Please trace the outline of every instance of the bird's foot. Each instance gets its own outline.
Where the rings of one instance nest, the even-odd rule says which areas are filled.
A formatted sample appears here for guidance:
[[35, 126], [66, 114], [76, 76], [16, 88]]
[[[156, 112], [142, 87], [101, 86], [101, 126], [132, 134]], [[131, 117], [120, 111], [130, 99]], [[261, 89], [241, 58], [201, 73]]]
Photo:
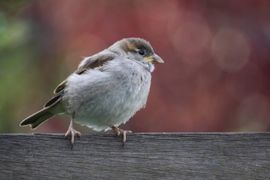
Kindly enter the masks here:
[[128, 133], [132, 133], [132, 131], [128, 130], [124, 130], [114, 126], [111, 127], [113, 132], [118, 136], [122, 136], [122, 138], [123, 146], [125, 143], [127, 138], [126, 138]]
[[75, 140], [75, 136], [78, 137], [82, 136], [81, 135], [81, 133], [73, 128], [73, 127], [72, 123], [71, 123], [66, 133], [65, 132], [65, 137], [66, 137], [70, 136], [71, 138], [71, 145], [73, 146]]

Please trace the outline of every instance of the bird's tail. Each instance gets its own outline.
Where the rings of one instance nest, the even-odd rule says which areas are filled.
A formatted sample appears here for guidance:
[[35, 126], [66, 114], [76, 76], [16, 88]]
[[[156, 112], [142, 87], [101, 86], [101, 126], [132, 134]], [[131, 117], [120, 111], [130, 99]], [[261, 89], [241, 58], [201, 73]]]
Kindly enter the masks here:
[[55, 115], [56, 114], [52, 113], [50, 108], [46, 108], [46, 107], [37, 112], [33, 114], [21, 121], [20, 126], [24, 126], [31, 125], [29, 126], [33, 129], [40, 125], [42, 123]]
[[20, 122], [20, 126], [25, 126], [29, 125], [33, 130], [35, 128], [45, 121], [57, 114], [63, 113], [64, 111], [61, 101], [62, 99], [62, 93], [58, 93], [58, 94], [51, 98], [44, 106], [41, 110], [31, 115]]

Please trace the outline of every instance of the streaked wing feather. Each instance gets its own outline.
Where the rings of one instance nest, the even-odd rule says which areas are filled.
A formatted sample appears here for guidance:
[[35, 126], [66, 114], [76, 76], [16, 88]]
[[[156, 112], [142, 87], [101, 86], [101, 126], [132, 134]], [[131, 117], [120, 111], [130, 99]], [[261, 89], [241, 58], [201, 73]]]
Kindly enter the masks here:
[[45, 103], [43, 107], [45, 108], [46, 107], [52, 106], [61, 101], [62, 93], [60, 93], [54, 96], [46, 103]]
[[[85, 72], [90, 69], [93, 69], [101, 67], [106, 63], [111, 60], [114, 59], [115, 55], [113, 54], [108, 54], [104, 55], [98, 54], [93, 56], [92, 56], [85, 59], [83, 61], [79, 66], [77, 70], [73, 73], [79, 74], [79, 75], [84, 73]], [[62, 95], [64, 94], [64, 90], [66, 86], [67, 82], [67, 80], [65, 80], [59, 84], [55, 89], [54, 92], [55, 96], [54, 96], [43, 106], [46, 107], [50, 106], [61, 100]]]
[[66, 84], [67, 80], [65, 80], [62, 82], [55, 88], [54, 93], [55, 94], [57, 94], [65, 89]]
[[89, 57], [84, 60], [83, 61], [79, 66], [77, 70], [74, 72], [78, 74], [82, 74], [88, 70], [91, 69], [99, 68], [103, 66], [103, 65], [109, 61], [113, 60], [115, 57], [115, 55], [113, 54], [100, 54], [96, 55]]

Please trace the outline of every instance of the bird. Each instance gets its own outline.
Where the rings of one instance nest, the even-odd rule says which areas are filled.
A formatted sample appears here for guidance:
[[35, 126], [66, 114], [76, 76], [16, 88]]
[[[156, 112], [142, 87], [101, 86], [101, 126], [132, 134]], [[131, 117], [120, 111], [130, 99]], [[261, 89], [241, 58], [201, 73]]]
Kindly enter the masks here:
[[51, 99], [45, 103], [42, 109], [20, 121], [20, 126], [29, 126], [34, 129], [53, 116], [63, 114], [67, 115], [71, 118], [69, 126], [65, 136], [70, 138], [70, 142], [73, 146], [76, 137], [80, 137], [81, 133], [74, 128], [74, 122], [87, 127], [95, 131], [103, 131], [112, 130], [118, 136], [122, 136], [123, 145], [126, 141], [127, 133], [131, 133], [131, 131], [119, 128], [120, 124], [125, 124], [136, 112], [145, 107], [148, 98], [151, 82], [151, 74], [154, 70], [157, 63], [164, 63], [163, 59], [155, 53], [150, 43], [144, 39], [131, 37], [122, 39], [117, 41], [107, 48], [91, 56], [83, 58], [79, 64], [77, 69], [55, 88], [54, 93]]

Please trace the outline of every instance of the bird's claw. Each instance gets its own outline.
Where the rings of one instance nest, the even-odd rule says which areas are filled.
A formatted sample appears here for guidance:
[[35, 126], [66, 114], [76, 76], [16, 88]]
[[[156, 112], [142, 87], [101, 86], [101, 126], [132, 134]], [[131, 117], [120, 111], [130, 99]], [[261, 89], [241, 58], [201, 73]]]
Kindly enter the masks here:
[[122, 141], [124, 146], [125, 143], [127, 138], [127, 134], [129, 134], [133, 132], [130, 130], [124, 130], [117, 127], [114, 127], [113, 125], [112, 129], [114, 133], [118, 136], [122, 136]]
[[66, 133], [65, 132], [65, 137], [66, 137], [70, 136], [71, 138], [71, 144], [73, 145], [75, 141], [75, 136], [78, 137], [82, 136], [81, 135], [81, 133], [73, 128], [74, 127], [69, 127]]

